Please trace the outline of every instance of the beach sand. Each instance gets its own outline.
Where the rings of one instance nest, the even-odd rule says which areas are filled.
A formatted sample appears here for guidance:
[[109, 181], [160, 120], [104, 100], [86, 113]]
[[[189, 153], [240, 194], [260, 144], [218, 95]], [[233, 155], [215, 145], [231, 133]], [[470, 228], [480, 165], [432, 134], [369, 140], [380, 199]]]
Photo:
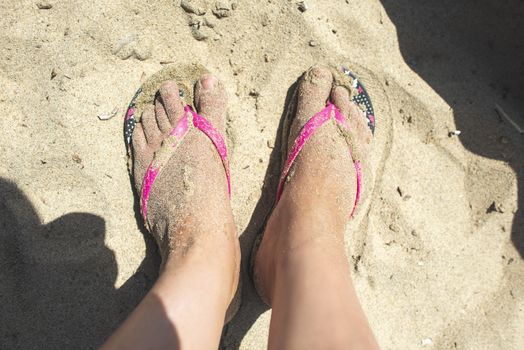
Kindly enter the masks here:
[[[524, 139], [494, 108], [495, 104], [524, 127], [524, 8], [521, 1], [447, 1], [369, 0], [306, 1], [306, 12], [294, 1], [214, 0], [170, 1], [26, 1], [4, 0], [0, 5], [0, 186], [0, 349], [93, 349], [100, 345], [132, 310], [156, 280], [159, 260], [155, 244], [142, 227], [127, 170], [122, 126], [124, 109], [142, 82], [167, 64], [199, 62], [221, 78], [229, 92], [228, 134], [233, 186], [232, 205], [242, 246], [244, 277], [243, 306], [234, 321], [223, 330], [222, 349], [265, 349], [271, 313], [258, 298], [246, 273], [252, 244], [272, 205], [278, 174], [278, 127], [291, 86], [306, 68], [316, 63], [348, 63], [366, 85], [374, 102], [377, 119], [374, 159], [376, 176], [363, 210], [348, 226], [347, 249], [358, 294], [382, 349], [524, 349], [524, 227], [523, 223]], [[103, 121], [96, 116], [109, 114], [117, 108], [116, 117]]]

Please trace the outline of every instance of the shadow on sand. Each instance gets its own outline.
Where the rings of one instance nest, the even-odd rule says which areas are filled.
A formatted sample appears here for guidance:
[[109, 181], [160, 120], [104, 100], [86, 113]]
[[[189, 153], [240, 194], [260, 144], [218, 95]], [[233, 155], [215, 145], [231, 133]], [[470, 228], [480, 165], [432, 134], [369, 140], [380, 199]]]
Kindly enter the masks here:
[[520, 256], [524, 258], [524, 154], [524, 136], [497, 114], [493, 107], [498, 103], [520, 126], [524, 128], [524, 20], [524, 2], [520, 0], [499, 1], [493, 0], [438, 1], [380, 0], [396, 28], [401, 52], [406, 63], [452, 107], [457, 128], [462, 131], [460, 141], [471, 152], [481, 156], [506, 162], [513, 168], [518, 178], [518, 210], [515, 214], [511, 232], [511, 239]]
[[142, 299], [156, 279], [159, 261], [154, 241], [144, 234], [147, 248], [146, 257], [132, 277], [117, 290], [114, 286], [117, 275], [117, 266], [114, 254], [104, 243], [106, 231], [104, 218], [86, 213], [69, 213], [43, 226], [29, 199], [11, 182], [0, 178], [0, 314], [0, 349], [96, 349], [112, 333]]

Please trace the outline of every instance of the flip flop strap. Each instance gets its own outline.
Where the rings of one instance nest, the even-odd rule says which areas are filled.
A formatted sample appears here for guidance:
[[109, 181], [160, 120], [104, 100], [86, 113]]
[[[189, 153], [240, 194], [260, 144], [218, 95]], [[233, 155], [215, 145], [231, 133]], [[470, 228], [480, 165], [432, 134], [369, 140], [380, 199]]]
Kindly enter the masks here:
[[[315, 133], [319, 128], [332, 118], [336, 121], [336, 123], [348, 130], [349, 130], [349, 125], [346, 119], [337, 107], [333, 103], [328, 102], [327, 106], [308, 120], [301, 130], [299, 135], [296, 139], [292, 148], [289, 153], [281, 174], [277, 191], [276, 200], [276, 204], [280, 200], [287, 177], [296, 159], [306, 143]], [[360, 161], [354, 161], [354, 165], [356, 172], [356, 197], [352, 211], [350, 216], [353, 216], [361, 196], [362, 178], [362, 171]], [[350, 157], [353, 159], [351, 152], [349, 149]]]
[[[175, 150], [179, 145], [188, 132], [191, 124], [207, 136], [211, 141], [215, 147], [221, 159], [226, 175], [228, 187], [228, 194], [231, 198], [231, 192], [230, 171], [226, 144], [220, 132], [205, 118], [192, 110], [188, 104], [184, 108], [185, 114], [168, 135], [174, 138], [171, 145]], [[149, 166], [143, 179], [141, 195], [141, 204], [142, 214], [145, 220], [147, 216], [147, 207], [151, 190], [154, 183], [162, 167], [162, 164], [156, 164], [154, 159]]]
[[218, 130], [214, 128], [212, 124], [208, 120], [202, 116], [191, 110], [189, 106], [185, 106], [188, 110], [193, 116], [193, 125], [201, 131], [211, 140], [217, 151], [220, 157], [223, 164], [226, 175], [228, 187], [228, 193], [231, 198], [230, 170], [227, 151], [227, 146], [224, 139]]

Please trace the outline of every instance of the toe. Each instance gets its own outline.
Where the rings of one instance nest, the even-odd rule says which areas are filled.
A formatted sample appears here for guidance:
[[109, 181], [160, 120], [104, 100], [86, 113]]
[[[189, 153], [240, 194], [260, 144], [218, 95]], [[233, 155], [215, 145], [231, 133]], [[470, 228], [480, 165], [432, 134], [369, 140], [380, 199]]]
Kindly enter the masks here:
[[175, 81], [165, 81], [160, 87], [159, 92], [161, 100], [168, 118], [171, 124], [171, 127], [175, 127], [178, 122], [182, 117], [184, 113], [182, 101], [180, 97], [179, 89]]
[[132, 138], [132, 149], [136, 152], [140, 153], [146, 150], [147, 146], [147, 143], [143, 128], [142, 127], [141, 123], [137, 123], [133, 131]]
[[206, 74], [199, 80], [195, 86], [195, 102], [198, 112], [209, 120], [215, 127], [223, 133], [225, 130], [225, 116], [227, 105], [227, 94], [223, 85], [214, 75]]
[[350, 125], [356, 133], [362, 143], [366, 144], [370, 144], [372, 139], [372, 133], [368, 125], [368, 120], [367, 120], [365, 112], [356, 105], [353, 101], [350, 105], [349, 120], [350, 118]]
[[157, 121], [158, 126], [164, 137], [167, 136], [172, 129], [171, 123], [168, 117], [161, 97], [158, 93], [155, 99], [155, 113]]
[[331, 98], [333, 102], [340, 110], [347, 120], [350, 128], [356, 135], [358, 137], [360, 142], [366, 143], [370, 143], [372, 135], [370, 130], [367, 124], [367, 120], [363, 111], [355, 103], [351, 101], [349, 92], [344, 86], [335, 86], [331, 93]]
[[331, 91], [333, 81], [333, 77], [329, 69], [322, 67], [313, 67], [305, 73], [299, 84], [298, 90], [296, 114], [294, 122], [291, 128], [290, 141], [295, 139], [303, 125], [314, 115], [320, 111], [325, 107]]
[[332, 89], [331, 96], [332, 101], [346, 118], [347, 119], [349, 118], [351, 107], [350, 95], [348, 90], [342, 86], [336, 86]]
[[162, 134], [157, 123], [154, 106], [148, 105], [144, 110], [142, 114], [141, 121], [142, 127], [149, 147], [155, 149], [159, 147], [161, 143], [162, 139]]
[[148, 145], [144, 131], [141, 123], [137, 123], [133, 132], [132, 141], [133, 170], [134, 179], [138, 191], [140, 191], [142, 180], [145, 174], [147, 167], [151, 161], [153, 157], [153, 151]]

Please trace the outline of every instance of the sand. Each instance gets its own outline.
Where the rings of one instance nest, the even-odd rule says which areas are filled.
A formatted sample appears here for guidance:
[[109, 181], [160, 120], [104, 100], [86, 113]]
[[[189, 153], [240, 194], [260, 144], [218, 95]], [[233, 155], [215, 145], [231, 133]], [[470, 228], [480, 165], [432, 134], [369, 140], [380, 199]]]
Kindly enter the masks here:
[[[316, 62], [349, 62], [370, 90], [377, 112], [377, 130], [374, 158], [377, 176], [364, 211], [347, 228], [348, 253], [357, 290], [378, 340], [383, 349], [524, 349], [524, 230], [523, 220], [524, 137], [493, 110], [496, 103], [519, 124], [524, 126], [524, 39], [523, 8], [520, 1], [447, 1], [371, 0], [306, 1], [307, 9], [293, 1], [184, 1], [184, 9], [178, 1], [4, 1], [0, 5], [0, 131], [0, 349], [93, 349], [102, 343], [141, 299], [156, 279], [159, 260], [155, 245], [140, 224], [126, 166], [122, 116], [138, 85], [168, 63], [200, 63], [219, 76], [228, 88], [230, 103], [227, 138], [230, 147], [233, 191], [232, 205], [243, 249], [244, 270], [254, 238], [272, 204], [278, 173], [276, 135], [288, 91], [302, 72]], [[242, 310], [224, 332], [221, 347], [228, 349], [265, 349], [271, 312], [262, 305], [249, 282], [245, 284]], [[108, 114], [117, 107], [119, 116], [102, 122], [96, 116]]]

